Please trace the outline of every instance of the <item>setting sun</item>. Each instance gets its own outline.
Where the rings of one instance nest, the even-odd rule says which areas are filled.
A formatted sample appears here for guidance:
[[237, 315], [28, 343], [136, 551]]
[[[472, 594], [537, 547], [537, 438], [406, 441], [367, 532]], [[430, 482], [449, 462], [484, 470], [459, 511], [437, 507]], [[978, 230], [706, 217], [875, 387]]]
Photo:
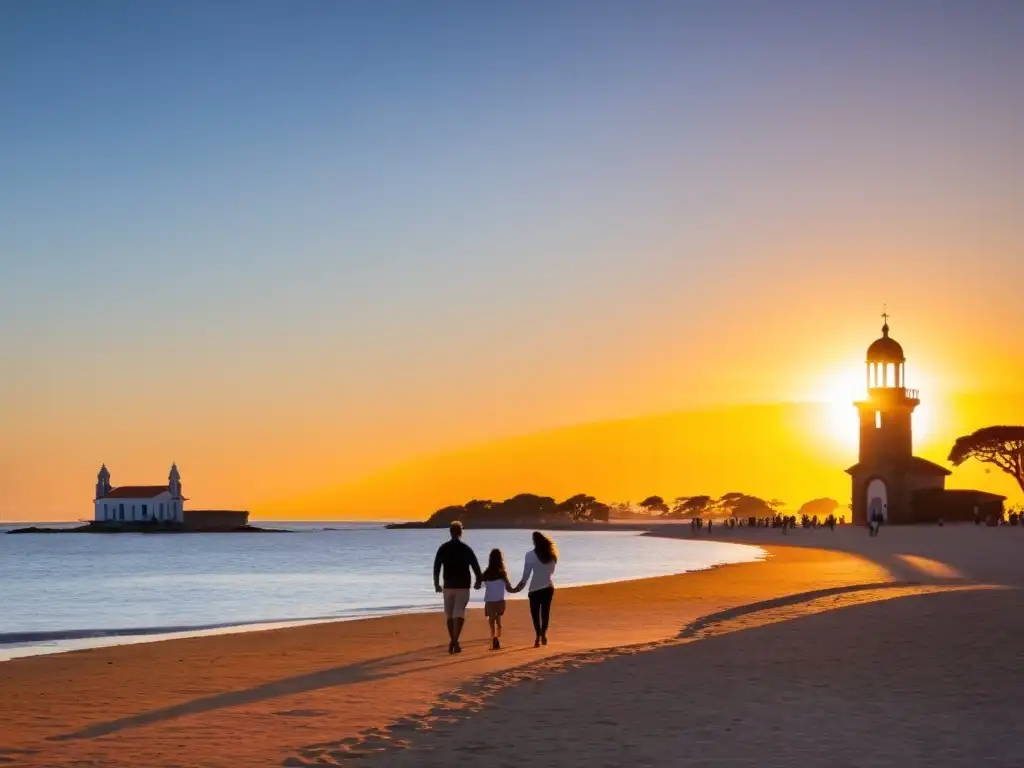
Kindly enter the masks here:
[[858, 441], [858, 415], [853, 403], [866, 395], [865, 379], [859, 367], [848, 366], [836, 371], [824, 379], [821, 386], [821, 398], [826, 405], [826, 434], [835, 446], [849, 452], [853, 457], [856, 453]]
[[[852, 362], [837, 368], [822, 380], [819, 391], [820, 395], [816, 399], [826, 405], [823, 430], [834, 447], [855, 456], [858, 446], [858, 415], [854, 403], [865, 398], [867, 394], [867, 382], [862, 363]], [[932, 432], [932, 407], [928, 400], [928, 389], [921, 390], [922, 402], [913, 412], [913, 431], [915, 443], [920, 444], [928, 440]], [[908, 379], [912, 389], [919, 388], [920, 382], [915, 377]]]

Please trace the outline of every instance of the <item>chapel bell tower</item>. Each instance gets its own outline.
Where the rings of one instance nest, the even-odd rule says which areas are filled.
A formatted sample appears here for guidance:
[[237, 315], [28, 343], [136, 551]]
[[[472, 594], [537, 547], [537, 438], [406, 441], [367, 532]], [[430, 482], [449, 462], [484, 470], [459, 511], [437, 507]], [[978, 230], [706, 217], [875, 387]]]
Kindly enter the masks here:
[[97, 480], [95, 492], [95, 499], [101, 499], [108, 495], [112, 489], [110, 481], [111, 477], [110, 473], [104, 463], [97, 476]]
[[182, 498], [182, 488], [180, 474], [175, 462], [173, 463], [168, 478], [168, 490], [173, 500]]
[[880, 513], [884, 521], [896, 523], [913, 523], [916, 513], [912, 502], [916, 492], [926, 489], [942, 489], [950, 470], [913, 455], [912, 414], [920, 402], [917, 391], [905, 387], [905, 357], [901, 345], [889, 336], [888, 314], [883, 313], [882, 336], [869, 345], [866, 357], [867, 397], [854, 403], [859, 413], [859, 462], [845, 471], [852, 477], [851, 510], [854, 524], [865, 525], [874, 513]]
[[882, 335], [869, 346], [866, 357], [867, 399], [854, 403], [859, 412], [859, 462], [873, 464], [878, 462], [909, 461], [913, 454], [912, 435], [912, 413], [920, 403], [917, 390], [905, 389], [905, 357], [901, 345], [889, 336], [888, 315], [883, 313]]

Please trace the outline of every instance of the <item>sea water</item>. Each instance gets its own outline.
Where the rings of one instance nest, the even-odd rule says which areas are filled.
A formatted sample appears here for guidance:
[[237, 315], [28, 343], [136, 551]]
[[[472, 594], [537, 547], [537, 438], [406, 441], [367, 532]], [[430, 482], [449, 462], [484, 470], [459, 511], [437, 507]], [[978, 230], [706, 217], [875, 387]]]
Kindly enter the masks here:
[[[0, 528], [0, 659], [167, 636], [311, 621], [335, 620], [440, 609], [440, 597], [433, 590], [432, 567], [436, 547], [448, 537], [445, 530], [385, 530], [381, 524], [260, 523], [292, 529], [291, 533], [129, 534], [36, 534], [2, 535], [9, 526]], [[560, 551], [556, 580], [558, 588], [671, 574], [760, 559], [765, 554], [759, 548], [735, 544], [658, 538], [631, 531], [551, 533]], [[524, 554], [531, 546], [529, 530], [468, 530], [465, 537], [484, 567], [491, 548], [502, 548], [513, 584], [521, 576]], [[473, 593], [473, 602], [482, 601], [482, 591]]]

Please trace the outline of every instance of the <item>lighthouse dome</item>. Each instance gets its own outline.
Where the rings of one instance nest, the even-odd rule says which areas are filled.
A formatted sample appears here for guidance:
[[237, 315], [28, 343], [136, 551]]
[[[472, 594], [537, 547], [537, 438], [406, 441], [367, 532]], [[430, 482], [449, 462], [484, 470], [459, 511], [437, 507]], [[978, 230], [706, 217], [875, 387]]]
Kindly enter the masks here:
[[889, 336], [889, 327], [886, 321], [882, 328], [882, 336], [874, 341], [867, 350], [867, 363], [903, 363], [905, 358], [902, 346]]

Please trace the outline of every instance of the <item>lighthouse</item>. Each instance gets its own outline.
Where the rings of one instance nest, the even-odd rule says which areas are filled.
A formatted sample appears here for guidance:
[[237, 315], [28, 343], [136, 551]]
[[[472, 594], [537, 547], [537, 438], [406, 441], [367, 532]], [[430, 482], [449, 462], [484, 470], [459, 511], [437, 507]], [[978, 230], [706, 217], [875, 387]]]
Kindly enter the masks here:
[[902, 346], [891, 337], [887, 314], [883, 314], [882, 336], [869, 345], [866, 357], [867, 397], [854, 403], [859, 413], [859, 450], [858, 463], [846, 470], [852, 480], [852, 519], [855, 524], [864, 525], [877, 510], [888, 523], [913, 523], [917, 516], [912, 500], [920, 491], [942, 492], [950, 470], [913, 454], [913, 414], [920, 402], [918, 390], [906, 388], [906, 360]]

